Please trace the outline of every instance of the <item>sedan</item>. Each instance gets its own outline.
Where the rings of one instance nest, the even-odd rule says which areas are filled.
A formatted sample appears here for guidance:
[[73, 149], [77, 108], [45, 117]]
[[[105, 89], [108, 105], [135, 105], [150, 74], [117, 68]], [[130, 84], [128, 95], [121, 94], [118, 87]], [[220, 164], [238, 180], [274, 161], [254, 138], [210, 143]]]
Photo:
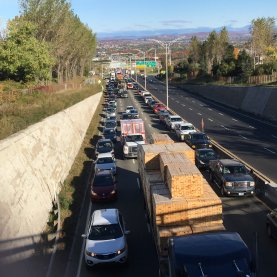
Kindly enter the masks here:
[[112, 140], [114, 142], [116, 142], [117, 137], [116, 136], [116, 130], [115, 132], [114, 128], [104, 128], [103, 132], [103, 136], [104, 138]]
[[212, 148], [212, 144], [208, 136], [204, 133], [196, 132], [197, 133], [192, 133], [187, 135], [185, 138], [186, 143], [192, 148], [194, 149], [207, 148]]
[[102, 154], [98, 154], [97, 158], [94, 162], [95, 166], [95, 172], [98, 172], [104, 170], [111, 170], [113, 174], [116, 174], [116, 162], [114, 156], [113, 157], [112, 153], [100, 153]]
[[90, 192], [91, 201], [106, 201], [115, 200], [117, 197], [117, 184], [114, 176], [110, 170], [105, 170], [96, 172], [95, 173], [93, 180], [91, 184], [91, 194]]
[[106, 113], [106, 117], [112, 116], [116, 116], [116, 109], [112, 108], [107, 108]]
[[105, 122], [104, 129], [111, 128], [115, 130], [116, 132], [117, 130], [117, 124], [116, 120], [107, 119]]
[[130, 233], [127, 229], [126, 231], [124, 220], [118, 209], [113, 208], [111, 209], [103, 209], [94, 211], [91, 217], [90, 224], [87, 233], [81, 236], [86, 239], [85, 252], [85, 261], [87, 266], [91, 267], [97, 264], [114, 263], [123, 264], [127, 262], [128, 254], [128, 249], [126, 235]]
[[267, 233], [269, 237], [277, 239], [277, 209], [275, 209], [271, 211], [271, 212], [267, 214], [266, 223]]

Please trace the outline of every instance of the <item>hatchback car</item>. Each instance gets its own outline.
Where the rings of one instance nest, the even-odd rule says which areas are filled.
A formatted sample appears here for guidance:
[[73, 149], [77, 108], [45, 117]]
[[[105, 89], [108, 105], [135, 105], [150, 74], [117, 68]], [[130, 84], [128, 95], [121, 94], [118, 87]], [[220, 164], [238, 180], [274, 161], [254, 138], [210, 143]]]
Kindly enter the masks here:
[[95, 152], [96, 156], [99, 154], [108, 153], [112, 153], [110, 154], [114, 155], [114, 147], [113, 142], [109, 139], [99, 139], [97, 143], [95, 148]]
[[101, 171], [104, 170], [111, 170], [113, 174], [116, 174], [116, 162], [114, 157], [113, 154], [109, 153], [100, 153], [102, 154], [98, 154], [97, 159], [94, 161], [95, 165], [95, 172]]
[[105, 170], [101, 171], [95, 172], [91, 185], [91, 194], [90, 192], [91, 201], [95, 202], [100, 201], [108, 201], [113, 200], [117, 198], [117, 184], [114, 176], [110, 170]]
[[118, 209], [102, 209], [100, 210], [95, 210], [92, 215], [90, 223], [87, 234], [83, 234], [82, 237], [86, 239], [85, 252], [85, 261], [88, 266], [93, 266], [97, 264], [113, 263], [117, 263], [122, 264], [126, 263], [128, 258], [128, 248], [126, 236], [130, 232], [126, 230], [124, 220]]
[[277, 239], [277, 209], [275, 209], [271, 211], [271, 212], [267, 214], [266, 223], [267, 233], [269, 237]]

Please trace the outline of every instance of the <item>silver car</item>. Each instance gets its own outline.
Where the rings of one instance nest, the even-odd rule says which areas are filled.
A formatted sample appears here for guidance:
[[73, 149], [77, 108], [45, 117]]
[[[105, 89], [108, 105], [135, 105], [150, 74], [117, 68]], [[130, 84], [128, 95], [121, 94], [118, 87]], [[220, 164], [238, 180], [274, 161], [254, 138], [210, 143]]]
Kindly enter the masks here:
[[114, 156], [110, 153], [100, 153], [102, 154], [98, 154], [97, 159], [94, 161], [95, 165], [95, 172], [97, 172], [103, 170], [111, 170], [113, 174], [116, 174], [116, 162]]

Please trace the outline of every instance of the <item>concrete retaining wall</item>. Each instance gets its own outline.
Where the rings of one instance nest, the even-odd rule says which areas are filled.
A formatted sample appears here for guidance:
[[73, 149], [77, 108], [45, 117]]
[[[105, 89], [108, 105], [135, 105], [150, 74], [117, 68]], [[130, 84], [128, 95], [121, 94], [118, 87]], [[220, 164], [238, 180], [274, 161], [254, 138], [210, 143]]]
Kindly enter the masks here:
[[194, 85], [182, 85], [182, 88], [206, 98], [230, 107], [254, 114], [262, 117], [266, 119], [277, 121], [277, 88], [269, 87], [238, 87], [216, 86], [212, 86], [204, 85], [206, 86]]
[[79, 150], [89, 125], [101, 98], [102, 93], [98, 93], [71, 107], [65, 110], [47, 118], [40, 122], [4, 140], [0, 141], [0, 193], [1, 197], [0, 204], [0, 258], [1, 262], [7, 261], [11, 262], [33, 254], [34, 250], [32, 246], [39, 238], [46, 225], [54, 196], [60, 189], [60, 185], [65, 180]]

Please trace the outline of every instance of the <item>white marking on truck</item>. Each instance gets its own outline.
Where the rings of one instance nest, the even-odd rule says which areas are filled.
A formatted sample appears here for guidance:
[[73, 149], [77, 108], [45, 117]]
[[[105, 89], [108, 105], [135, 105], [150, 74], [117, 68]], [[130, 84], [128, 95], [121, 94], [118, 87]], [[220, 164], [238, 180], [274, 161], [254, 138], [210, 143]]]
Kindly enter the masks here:
[[265, 147], [263, 148], [273, 154], [275, 154], [277, 153]]

